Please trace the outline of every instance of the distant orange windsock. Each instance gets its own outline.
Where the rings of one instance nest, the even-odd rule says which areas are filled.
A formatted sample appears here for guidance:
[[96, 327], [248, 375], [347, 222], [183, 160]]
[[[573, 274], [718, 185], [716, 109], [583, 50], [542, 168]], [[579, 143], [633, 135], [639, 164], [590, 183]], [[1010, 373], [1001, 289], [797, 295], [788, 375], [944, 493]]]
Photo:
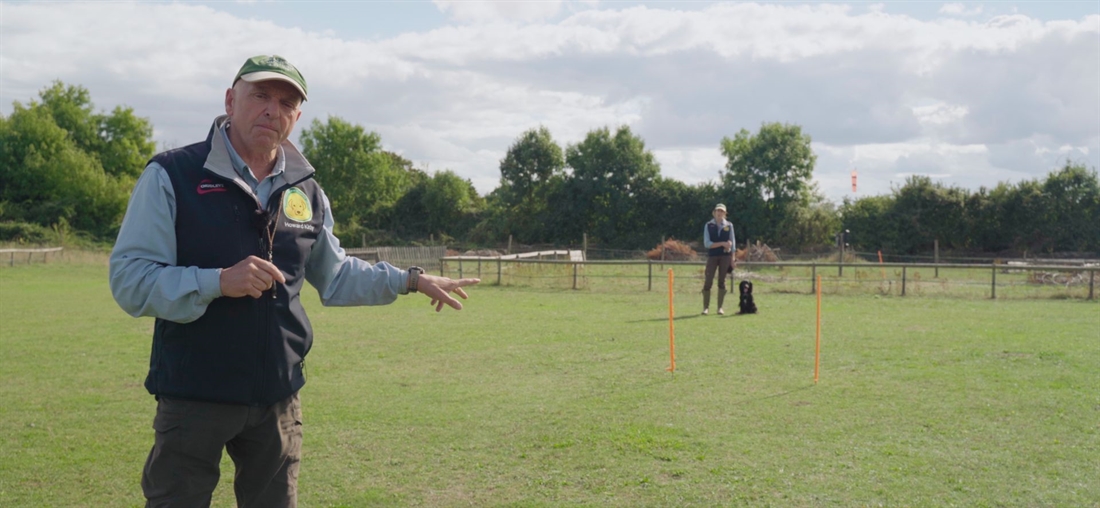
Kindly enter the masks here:
[[851, 185], [852, 191], [853, 193], [857, 192], [857, 170], [853, 169], [851, 173]]

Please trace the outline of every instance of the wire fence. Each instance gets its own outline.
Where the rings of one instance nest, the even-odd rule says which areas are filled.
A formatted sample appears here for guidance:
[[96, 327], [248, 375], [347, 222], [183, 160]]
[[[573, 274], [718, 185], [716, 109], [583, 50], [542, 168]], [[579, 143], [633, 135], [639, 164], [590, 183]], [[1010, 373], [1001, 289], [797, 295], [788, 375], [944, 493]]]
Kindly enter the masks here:
[[382, 247], [352, 248], [344, 250], [347, 255], [361, 258], [372, 263], [384, 261], [399, 267], [418, 266], [429, 271], [435, 271], [440, 269], [440, 259], [446, 255], [446, 246], [410, 246], [408, 247]]
[[17, 261], [24, 262], [30, 264], [36, 260], [40, 260], [44, 263], [48, 263], [51, 253], [56, 259], [63, 251], [63, 247], [55, 247], [53, 248], [0, 249], [0, 260], [7, 256], [8, 266], [14, 266]]
[[[1075, 299], [1096, 301], [1096, 286], [1100, 281], [1100, 260], [1078, 266], [993, 263], [984, 264], [872, 263], [857, 261], [842, 263], [812, 262], [740, 262], [727, 285], [728, 289], [735, 292], [738, 280], [754, 281], [754, 293], [815, 293], [817, 277], [821, 277], [822, 292], [827, 294], [920, 297], [1017, 299]], [[486, 284], [522, 288], [600, 292], [667, 291], [667, 271], [674, 271], [674, 292], [684, 294], [699, 293], [704, 281], [705, 261], [597, 260], [581, 261], [559, 260], [504, 259], [495, 257], [453, 256], [440, 259], [440, 275], [452, 277], [478, 277]]]
[[[953, 253], [941, 255], [899, 254], [877, 251], [873, 252], [845, 250], [843, 257], [846, 262], [854, 262], [861, 261], [875, 263], [880, 261], [897, 263], [962, 264], [1024, 263], [1038, 265], [1079, 265], [1091, 263], [1100, 263], [1100, 253], [1083, 253], [1043, 256], [1024, 256]], [[802, 252], [795, 252], [780, 248], [768, 248], [777, 256], [779, 261], [801, 262], [824, 261], [838, 262], [841, 257], [836, 249], [819, 249]], [[607, 249], [589, 247], [586, 253], [588, 260], [647, 260], [647, 250]], [[695, 250], [698, 256], [703, 257], [707, 255], [706, 250]]]
[[[817, 276], [821, 276], [822, 293], [840, 295], [873, 295], [885, 297], [916, 297], [986, 299], [1057, 299], [1099, 301], [1096, 286], [1100, 284], [1100, 259], [1001, 259], [979, 258], [962, 263], [910, 263], [885, 260], [881, 263], [865, 259], [869, 253], [848, 252], [843, 263], [820, 261], [739, 262], [736, 270], [726, 282], [731, 293], [736, 291], [736, 283], [741, 280], [753, 281], [755, 294], [781, 293], [814, 294]], [[704, 280], [705, 261], [665, 261], [644, 259], [644, 252], [623, 250], [613, 252], [624, 259], [588, 259], [578, 250], [541, 251], [534, 257], [522, 257], [532, 253], [507, 256], [445, 256], [444, 247], [427, 248], [386, 248], [354, 253], [372, 261], [386, 260], [399, 266], [420, 265], [430, 272], [452, 277], [479, 277], [483, 284], [539, 290], [569, 290], [610, 293], [646, 291], [666, 292], [669, 269], [675, 273], [674, 292], [686, 295], [700, 293]], [[73, 251], [56, 248], [0, 249], [0, 265], [64, 262]], [[75, 257], [68, 262], [103, 262], [103, 253]]]

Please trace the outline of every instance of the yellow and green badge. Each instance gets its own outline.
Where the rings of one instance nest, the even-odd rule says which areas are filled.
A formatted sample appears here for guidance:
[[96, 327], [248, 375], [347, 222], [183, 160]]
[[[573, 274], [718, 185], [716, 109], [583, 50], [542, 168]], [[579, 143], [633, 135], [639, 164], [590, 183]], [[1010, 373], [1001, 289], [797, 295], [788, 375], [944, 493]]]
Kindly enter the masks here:
[[312, 218], [312, 209], [310, 205], [308, 197], [299, 189], [295, 187], [290, 189], [284, 193], [283, 200], [283, 212], [286, 217], [297, 222], [309, 222]]

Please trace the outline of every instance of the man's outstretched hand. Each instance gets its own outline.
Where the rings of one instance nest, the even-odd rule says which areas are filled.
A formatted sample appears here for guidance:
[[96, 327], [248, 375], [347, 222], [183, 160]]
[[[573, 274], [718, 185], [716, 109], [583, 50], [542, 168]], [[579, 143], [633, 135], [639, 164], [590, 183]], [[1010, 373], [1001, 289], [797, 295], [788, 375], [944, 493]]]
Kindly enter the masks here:
[[450, 295], [452, 291], [464, 299], [468, 299], [468, 295], [462, 288], [466, 286], [477, 285], [481, 280], [476, 278], [453, 279], [421, 273], [417, 283], [417, 291], [431, 298], [431, 304], [436, 307], [437, 312], [442, 310], [444, 303], [457, 310], [462, 310], [462, 304]]

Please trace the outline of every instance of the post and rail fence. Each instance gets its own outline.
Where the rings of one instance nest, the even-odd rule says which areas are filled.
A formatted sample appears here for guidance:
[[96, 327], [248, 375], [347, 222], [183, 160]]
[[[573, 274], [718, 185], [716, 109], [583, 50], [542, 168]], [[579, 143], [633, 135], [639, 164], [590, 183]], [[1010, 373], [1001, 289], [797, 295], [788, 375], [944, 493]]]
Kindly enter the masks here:
[[0, 249], [0, 259], [2, 259], [3, 255], [7, 254], [9, 258], [9, 266], [14, 266], [16, 259], [16, 254], [27, 254], [27, 264], [31, 263], [35, 254], [41, 253], [43, 262], [44, 263], [48, 262], [48, 258], [51, 253], [61, 253], [64, 249], [61, 247], [55, 247], [53, 248], [19, 249]]
[[446, 257], [446, 246], [406, 246], [404, 247], [373, 247], [344, 249], [347, 255], [361, 258], [372, 263], [383, 261], [405, 269], [410, 266], [418, 266], [429, 271], [437, 271], [440, 266], [440, 259]]
[[[998, 290], [1011, 292], [1010, 298], [1018, 294], [1021, 287], [1028, 288], [1027, 298], [1071, 298], [1095, 300], [1099, 260], [1044, 260], [1039, 264], [1016, 260], [988, 262], [954, 263], [774, 261], [739, 261], [734, 278], [754, 280], [758, 290], [797, 293], [815, 293], [817, 276], [826, 269], [836, 269], [839, 275], [842, 264], [851, 275], [825, 278], [825, 282], [836, 292], [872, 293], [899, 296], [961, 293], [998, 299]], [[416, 265], [445, 276], [453, 269], [460, 278], [474, 275], [488, 283], [513, 286], [538, 285], [540, 280], [550, 280], [549, 286], [557, 288], [586, 289], [618, 288], [641, 289], [634, 281], [644, 279], [645, 290], [653, 291], [654, 265], [659, 266], [657, 277], [662, 277], [667, 266], [690, 271], [675, 279], [683, 290], [696, 289], [706, 261], [653, 260], [642, 259], [589, 260], [583, 250], [553, 250], [496, 256], [446, 256], [445, 246], [429, 247], [382, 247], [359, 249], [347, 249], [347, 253], [373, 262], [386, 261], [401, 267]], [[40, 255], [43, 262], [48, 262], [50, 255], [62, 255], [63, 247], [0, 249], [0, 260], [7, 253], [9, 267], [24, 258], [29, 265]], [[495, 280], [485, 280], [487, 266], [495, 270]], [[920, 269], [932, 272], [933, 278], [921, 277]], [[590, 284], [590, 280], [599, 280], [601, 284]]]
[[[927, 263], [775, 262], [739, 261], [735, 277], [776, 282], [777, 277], [770, 275], [768, 270], [781, 272], [784, 284], [782, 292], [801, 292], [790, 283], [798, 281], [807, 282], [810, 295], [816, 291], [816, 278], [820, 269], [847, 267], [852, 275], [828, 279], [830, 283], [859, 284], [877, 284], [876, 293], [893, 294], [896, 286], [898, 296], [907, 296], [913, 292], [912, 286], [926, 287], [930, 284], [941, 286], [952, 284], [963, 286], [980, 286], [981, 276], [973, 277], [968, 274], [985, 272], [985, 296], [996, 300], [998, 288], [1022, 285], [1035, 286], [1088, 286], [1086, 300], [1094, 300], [1099, 264], [1069, 266], [1062, 264], [1009, 264], [996, 262], [987, 264]], [[518, 271], [526, 267], [548, 266], [558, 267], [559, 273], [550, 277], [571, 280], [571, 288], [575, 290], [585, 288], [587, 277], [594, 276], [609, 278], [646, 278], [646, 290], [653, 290], [654, 265], [659, 266], [658, 277], [664, 273], [665, 266], [682, 267], [698, 271], [706, 265], [704, 261], [645, 260], [585, 260], [580, 258], [560, 259], [539, 259], [521, 258], [514, 255], [505, 257], [465, 256], [449, 256], [438, 259], [439, 273], [443, 276], [448, 276], [448, 268], [456, 270], [459, 277], [470, 276], [476, 269], [477, 277], [484, 279], [484, 266], [492, 266], [496, 273], [495, 285], [505, 285], [504, 275], [508, 266]], [[645, 267], [645, 275], [617, 272], [607, 267]], [[934, 271], [935, 275], [932, 280], [920, 277], [920, 269]], [[806, 273], [806, 277], [790, 276], [791, 269], [800, 269]], [[998, 282], [998, 272], [1011, 275]], [[941, 270], [952, 274], [950, 279], [940, 276]], [[593, 270], [604, 269], [604, 274], [594, 275]], [[894, 272], [888, 278], [887, 270]]]

